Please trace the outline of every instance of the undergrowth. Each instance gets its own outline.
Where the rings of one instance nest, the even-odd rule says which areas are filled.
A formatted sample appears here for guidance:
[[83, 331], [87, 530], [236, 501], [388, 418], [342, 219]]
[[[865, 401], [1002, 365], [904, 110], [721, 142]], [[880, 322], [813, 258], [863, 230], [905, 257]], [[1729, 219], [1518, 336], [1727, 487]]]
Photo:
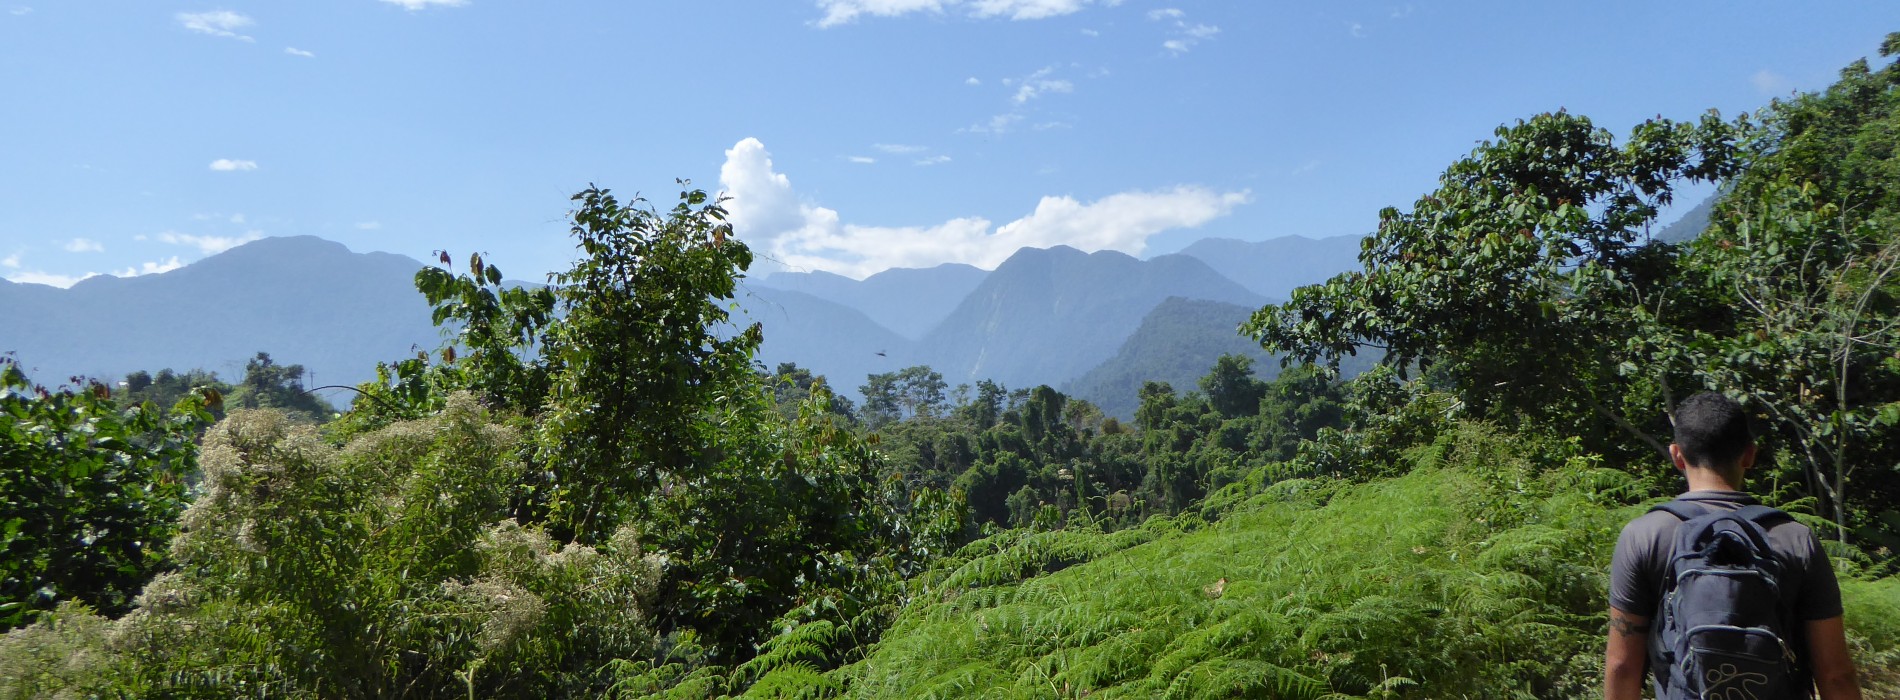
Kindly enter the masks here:
[[[1524, 440], [1481, 425], [1458, 425], [1403, 456], [1404, 476], [1364, 483], [1324, 479], [1238, 482], [1198, 512], [1120, 532], [1009, 532], [969, 546], [920, 583], [917, 598], [865, 659], [823, 675], [794, 655], [752, 685], [746, 697], [1089, 698], [1579, 698], [1599, 695], [1608, 557], [1619, 528], [1643, 509], [1636, 479], [1596, 463], [1567, 442]], [[1849, 622], [1871, 692], [1895, 688], [1895, 641], [1900, 639], [1900, 588], [1890, 580], [1848, 580]]]

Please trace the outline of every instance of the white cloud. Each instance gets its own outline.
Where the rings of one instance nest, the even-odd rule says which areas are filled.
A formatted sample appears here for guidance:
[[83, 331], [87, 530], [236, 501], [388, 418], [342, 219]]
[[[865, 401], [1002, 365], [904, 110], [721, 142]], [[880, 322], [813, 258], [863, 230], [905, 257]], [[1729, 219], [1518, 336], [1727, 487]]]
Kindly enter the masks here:
[[[747, 137], [725, 152], [726, 159], [720, 170], [720, 182], [726, 193], [734, 198], [728, 207], [729, 219], [737, 232], [763, 240], [794, 233], [809, 222], [826, 218], [827, 210], [808, 207], [798, 201], [786, 176], [775, 172], [769, 154], [758, 139]], [[835, 226], [836, 213], [829, 213], [829, 217]]]
[[1167, 8], [1150, 11], [1147, 16], [1150, 21], [1165, 21], [1171, 24], [1170, 37], [1162, 42], [1162, 47], [1172, 55], [1178, 56], [1187, 52], [1201, 42], [1213, 39], [1221, 31], [1218, 26], [1198, 23], [1190, 24], [1186, 21], [1186, 12], [1177, 8]]
[[1792, 83], [1786, 77], [1764, 68], [1752, 75], [1750, 81], [1763, 95], [1782, 95], [1792, 89]]
[[1098, 30], [1085, 28], [1080, 30], [1080, 33], [1086, 36], [1093, 37], [1099, 37], [1100, 33]]
[[300, 49], [293, 47], [286, 46], [284, 49], [284, 53], [289, 55], [307, 58], [314, 58], [315, 54], [309, 51]]
[[149, 261], [141, 263], [139, 267], [129, 267], [114, 273], [117, 277], [133, 277], [145, 274], [155, 274], [167, 272], [183, 267], [184, 264], [178, 256], [173, 256], [168, 259], [157, 261]]
[[1392, 8], [1389, 14], [1389, 18], [1394, 19], [1402, 19], [1411, 16], [1415, 11], [1415, 7], [1409, 2], [1404, 5]]
[[16, 16], [24, 16], [33, 13], [33, 8], [26, 6], [14, 6], [8, 10], [9, 14]]
[[167, 244], [191, 246], [198, 248], [203, 254], [208, 255], [219, 253], [242, 244], [262, 239], [261, 231], [251, 231], [242, 236], [204, 236], [184, 234], [168, 231], [156, 235], [157, 240]]
[[433, 7], [459, 7], [467, 4], [468, 0], [381, 0], [384, 2], [400, 6], [409, 11], [417, 11]]
[[920, 159], [913, 161], [916, 166], [929, 166], [951, 162], [952, 158], [947, 155], [936, 155]]
[[980, 122], [958, 130], [962, 132], [985, 134], [998, 134], [1007, 133], [1015, 124], [1023, 119], [1023, 115], [1016, 113], [1006, 113], [993, 116], [985, 122]]
[[[826, 15], [815, 23], [822, 28], [851, 22], [861, 15], [892, 17], [919, 12], [942, 13], [946, 0], [818, 0], [818, 6]], [[953, 5], [955, 0], [949, 0]]]
[[[959, 129], [958, 133], [969, 133], [999, 135], [1011, 131], [1017, 123], [1023, 121], [1030, 111], [1026, 106], [1029, 102], [1051, 94], [1067, 94], [1075, 91], [1075, 84], [1070, 80], [1053, 77], [1057, 70], [1057, 66], [1046, 66], [1020, 78], [1004, 78], [1000, 82], [1003, 86], [1015, 88], [1009, 97], [1010, 111], [994, 116], [987, 120]], [[1079, 67], [1074, 63], [1070, 67]]]
[[985, 19], [1005, 16], [1013, 20], [1033, 20], [1074, 14], [1091, 5], [1114, 6], [1121, 4], [1122, 0], [817, 0], [818, 7], [825, 15], [813, 23], [821, 29], [853, 22], [861, 16], [894, 17], [917, 13], [942, 14], [948, 10], [963, 8], [972, 18]]
[[1040, 19], [1071, 14], [1081, 11], [1088, 4], [1088, 0], [975, 0], [970, 3], [973, 17], [984, 18], [1007, 15], [1014, 20]]
[[857, 156], [847, 156], [847, 161], [858, 164], [874, 164], [877, 158], [865, 156]]
[[219, 159], [209, 163], [209, 168], [214, 171], [226, 172], [241, 171], [250, 171], [258, 168], [258, 164], [254, 161], [246, 160]]
[[104, 246], [96, 241], [85, 238], [75, 238], [63, 245], [64, 250], [75, 253], [90, 252], [104, 252]]
[[232, 214], [228, 219], [228, 221], [233, 224], [242, 224], [246, 223], [245, 215], [241, 213]]
[[1037, 79], [1035, 80], [1027, 80], [1020, 84], [1012, 99], [1016, 104], [1021, 104], [1047, 93], [1072, 93], [1074, 86], [1070, 81], [1064, 80]]
[[964, 82], [965, 84], [971, 86], [980, 86], [983, 82], [978, 78], [973, 76], [968, 78]]
[[17, 252], [0, 259], [0, 267], [15, 269], [20, 268], [20, 253]]
[[18, 283], [40, 284], [63, 288], [68, 288], [80, 281], [100, 275], [95, 272], [88, 272], [81, 275], [62, 275], [37, 271], [24, 271], [4, 276], [7, 280]]
[[378, 221], [365, 221], [355, 223], [354, 226], [357, 230], [379, 230], [383, 225]]
[[899, 144], [880, 144], [873, 144], [874, 148], [885, 153], [898, 155], [919, 153], [929, 150], [928, 147], [922, 146]]
[[1252, 198], [1246, 191], [1224, 193], [1192, 185], [1150, 192], [1123, 192], [1086, 203], [1067, 196], [1044, 196], [1029, 215], [999, 226], [982, 217], [964, 217], [929, 226], [890, 227], [844, 224], [836, 211], [799, 200], [785, 175], [775, 172], [769, 154], [759, 140], [748, 137], [726, 152], [727, 159], [721, 170], [721, 184], [732, 198], [728, 206], [735, 231], [766, 256], [793, 269], [824, 270], [859, 278], [893, 267], [926, 267], [954, 261], [991, 269], [1023, 247], [1071, 246], [1085, 251], [1116, 250], [1139, 255], [1150, 236], [1167, 230], [1196, 227], [1226, 215]]
[[247, 16], [226, 10], [217, 10], [200, 13], [176, 13], [175, 18], [178, 23], [188, 30], [213, 36], [231, 38], [247, 42], [255, 41], [252, 37], [240, 34], [238, 30], [253, 25], [254, 21]]
[[1292, 170], [1290, 174], [1296, 176], [1311, 172], [1317, 169], [1322, 163], [1318, 160], [1310, 160]]
[[1364, 38], [1367, 36], [1363, 24], [1356, 22], [1349, 22], [1348, 26], [1349, 34], [1355, 38]]

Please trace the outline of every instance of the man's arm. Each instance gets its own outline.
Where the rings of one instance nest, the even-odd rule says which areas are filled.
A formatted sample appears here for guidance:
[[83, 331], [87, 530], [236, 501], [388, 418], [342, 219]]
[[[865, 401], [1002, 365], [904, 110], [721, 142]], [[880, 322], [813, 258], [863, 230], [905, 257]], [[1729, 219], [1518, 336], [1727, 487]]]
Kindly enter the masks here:
[[1806, 622], [1807, 643], [1815, 682], [1819, 689], [1821, 700], [1861, 700], [1862, 696], [1859, 688], [1855, 669], [1849, 654], [1844, 632], [1843, 617], [1837, 616], [1827, 619]]
[[1641, 700], [1647, 654], [1649, 618], [1622, 611], [1613, 606], [1610, 610], [1608, 644], [1606, 654], [1604, 700]]

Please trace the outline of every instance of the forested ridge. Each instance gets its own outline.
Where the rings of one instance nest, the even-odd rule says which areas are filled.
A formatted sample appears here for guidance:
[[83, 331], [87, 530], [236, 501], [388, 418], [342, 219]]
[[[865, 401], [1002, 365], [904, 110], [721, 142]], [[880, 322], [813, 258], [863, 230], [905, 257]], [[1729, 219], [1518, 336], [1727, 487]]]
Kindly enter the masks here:
[[[796, 364], [759, 365], [760, 327], [735, 325], [730, 305], [754, 257], [716, 197], [687, 186], [665, 206], [591, 187], [573, 197], [578, 263], [543, 287], [510, 286], [492, 261], [444, 254], [414, 279], [449, 343], [383, 364], [340, 414], [303, 402], [298, 369], [259, 353], [237, 386], [169, 370], [49, 392], [7, 360], [0, 372], [0, 697], [1002, 697], [1579, 698], [1599, 695], [1609, 553], [1620, 525], [1681, 486], [1663, 455], [1673, 402], [1703, 389], [1729, 393], [1753, 412], [1764, 451], [1749, 487], [1823, 534], [1843, 584], [1848, 632], [1868, 697], [1900, 697], [1900, 291], [1900, 33], [1824, 91], [1775, 102], [1757, 114], [1646, 121], [1622, 138], [1562, 110], [1503, 125], [1407, 209], [1386, 208], [1352, 271], [1258, 309], [1240, 330], [1285, 367], [1262, 373], [1254, 355], [1224, 354], [1191, 387], [1148, 381], [1128, 422], [1052, 388], [952, 383], [927, 365], [867, 376], [854, 403]], [[1652, 240], [1657, 214], [1683, 181], [1719, 186], [1706, 230], [1684, 243]], [[1337, 371], [1372, 352], [1379, 364], [1348, 380]]]

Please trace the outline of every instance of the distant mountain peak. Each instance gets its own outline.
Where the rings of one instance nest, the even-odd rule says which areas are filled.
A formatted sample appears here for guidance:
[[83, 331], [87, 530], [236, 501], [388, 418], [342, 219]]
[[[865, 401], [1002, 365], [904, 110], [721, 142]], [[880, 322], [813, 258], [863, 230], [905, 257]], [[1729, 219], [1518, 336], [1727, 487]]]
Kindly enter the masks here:
[[1228, 238], [1202, 239], [1185, 247], [1178, 254], [1199, 259], [1223, 275], [1268, 298], [1287, 299], [1294, 288], [1322, 282], [1342, 272], [1359, 268], [1358, 257], [1363, 236], [1340, 236], [1317, 238], [1289, 235], [1256, 241], [1245, 241]]
[[351, 384], [374, 377], [376, 363], [412, 355], [415, 347], [433, 348], [441, 342], [426, 303], [412, 283], [421, 262], [390, 253], [354, 253], [342, 244], [309, 235], [254, 240], [168, 272], [127, 277], [97, 276], [63, 289], [26, 285], [0, 286], [0, 304], [12, 309], [21, 322], [0, 350], [14, 350], [36, 378], [82, 375], [112, 379], [134, 370], [209, 369], [235, 380], [244, 360], [263, 350], [285, 362], [301, 364], [330, 384]]
[[1209, 299], [1258, 308], [1264, 299], [1216, 272], [1199, 259], [1171, 255], [1165, 260], [1143, 261], [1115, 250], [1086, 253], [1067, 247], [1020, 250], [995, 270], [936, 328], [924, 337], [920, 350], [953, 384], [989, 378], [1013, 386], [1054, 385], [1079, 375], [1111, 356], [1151, 309], [1169, 297]]

